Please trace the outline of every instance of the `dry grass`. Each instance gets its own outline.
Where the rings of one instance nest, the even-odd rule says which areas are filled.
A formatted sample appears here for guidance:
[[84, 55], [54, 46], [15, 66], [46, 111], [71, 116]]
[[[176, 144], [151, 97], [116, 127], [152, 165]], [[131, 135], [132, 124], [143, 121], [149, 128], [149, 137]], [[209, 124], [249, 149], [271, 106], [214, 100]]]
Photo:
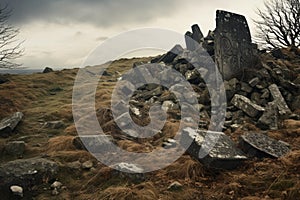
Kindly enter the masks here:
[[[41, 189], [41, 194], [35, 199], [131, 199], [160, 200], [183, 199], [241, 199], [246, 200], [269, 199], [284, 199], [293, 200], [299, 197], [300, 184], [299, 180], [300, 162], [300, 128], [299, 121], [291, 120], [284, 121], [279, 131], [267, 131], [268, 136], [290, 143], [293, 151], [279, 159], [249, 160], [242, 167], [232, 171], [215, 172], [207, 170], [199, 162], [194, 160], [188, 155], [183, 156], [166, 168], [146, 174], [146, 181], [138, 184], [130, 180], [124, 179], [114, 175], [113, 170], [100, 164], [95, 165], [96, 171], [72, 170], [66, 169], [65, 165], [71, 162], [78, 161], [82, 163], [88, 160], [98, 163], [88, 152], [76, 150], [72, 143], [73, 137], [77, 134], [72, 115], [72, 89], [77, 69], [44, 74], [22, 75], [9, 75], [9, 83], [0, 84], [0, 118], [4, 117], [16, 111], [23, 111], [25, 116], [16, 133], [10, 140], [16, 140], [20, 137], [26, 137], [34, 134], [39, 136], [26, 139], [28, 149], [26, 151], [24, 157], [31, 157], [46, 153], [50, 159], [57, 161], [62, 167], [58, 177], [68, 189], [57, 196], [51, 196], [51, 192]], [[112, 62], [112, 67], [107, 71], [113, 75], [103, 77], [97, 89], [95, 110], [99, 121], [106, 134], [110, 134], [120, 139], [121, 133], [112, 118], [110, 108], [110, 95], [118, 76], [118, 72], [123, 73], [129, 70], [134, 62], [150, 60], [146, 59], [124, 59]], [[132, 141], [125, 139], [118, 141], [118, 145], [125, 150], [137, 152], [147, 152], [160, 147], [164, 139], [174, 137], [179, 125], [177, 120], [168, 120], [161, 134], [156, 134], [153, 140], [137, 141]], [[63, 120], [67, 126], [63, 129], [53, 130], [41, 128], [43, 123], [51, 120]], [[291, 59], [277, 64], [291, 68], [300, 66], [300, 61]], [[174, 181], [178, 181], [183, 184], [183, 189], [179, 191], [168, 191], [167, 187]], [[246, 131], [241, 128], [229, 135], [237, 141], [239, 136]], [[244, 127], [251, 131], [259, 131], [254, 125], [245, 123]], [[0, 139], [0, 154], [3, 150], [7, 139]], [[291, 58], [298, 58], [294, 52]], [[142, 120], [136, 117], [136, 121]], [[172, 116], [177, 114], [171, 112]]]

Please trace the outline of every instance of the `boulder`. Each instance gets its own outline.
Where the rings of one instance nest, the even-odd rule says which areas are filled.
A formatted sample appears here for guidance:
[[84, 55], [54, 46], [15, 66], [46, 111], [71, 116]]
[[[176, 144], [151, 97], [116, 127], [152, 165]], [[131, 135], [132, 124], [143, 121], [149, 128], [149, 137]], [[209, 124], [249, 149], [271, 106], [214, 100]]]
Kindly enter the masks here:
[[[191, 143], [187, 150], [188, 153], [193, 157], [203, 163], [206, 167], [218, 169], [233, 169], [239, 166], [242, 162], [246, 160], [247, 158], [243, 152], [237, 148], [232, 140], [222, 132], [204, 131], [199, 130], [195, 130], [191, 128], [184, 128], [181, 139], [180, 144], [186, 148], [187, 148], [187, 144]], [[199, 152], [203, 144], [210, 146], [214, 141], [211, 139], [215, 139], [216, 141], [212, 148], [210, 152]], [[209, 138], [206, 138], [207, 134], [210, 134]]]
[[[10, 187], [13, 185], [17, 185], [21, 187], [26, 188], [26, 190], [30, 190], [34, 186], [41, 185], [39, 184], [45, 183], [45, 180], [50, 180], [54, 178], [59, 170], [58, 165], [54, 162], [46, 159], [40, 158], [32, 158], [28, 159], [23, 159], [19, 160], [11, 161], [7, 163], [0, 165], [0, 194], [5, 196], [10, 194]], [[26, 193], [23, 195], [26, 196]]]
[[251, 117], [256, 117], [260, 114], [266, 110], [262, 107], [252, 102], [251, 100], [244, 96], [236, 94], [231, 101], [232, 104], [238, 108], [242, 110]]
[[49, 73], [55, 71], [53, 69], [49, 67], [45, 67], [45, 70], [44, 68], [43, 73]]
[[10, 136], [16, 127], [22, 119], [23, 117], [23, 113], [21, 112], [17, 112], [12, 115], [1, 120], [0, 125], [0, 137], [6, 137]]
[[289, 146], [284, 142], [278, 141], [269, 137], [262, 133], [260, 133], [251, 132], [241, 136], [240, 139], [239, 145], [240, 147], [248, 156], [253, 157], [257, 157], [261, 158], [265, 157], [278, 158], [286, 154], [290, 151]]
[[200, 44], [201, 43], [203, 38], [203, 34], [201, 30], [200, 31], [200, 27], [196, 24], [195, 24], [191, 26], [192, 30], [192, 39], [198, 43]]

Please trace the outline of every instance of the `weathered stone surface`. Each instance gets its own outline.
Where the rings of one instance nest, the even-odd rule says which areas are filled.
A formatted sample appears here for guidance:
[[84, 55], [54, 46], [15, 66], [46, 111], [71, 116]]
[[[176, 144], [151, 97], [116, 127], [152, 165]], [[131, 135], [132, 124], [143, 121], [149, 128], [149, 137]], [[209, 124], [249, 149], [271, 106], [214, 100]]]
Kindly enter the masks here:
[[191, 28], [192, 28], [192, 36], [193, 40], [200, 44], [201, 43], [203, 38], [203, 34], [200, 29], [200, 28], [197, 24], [193, 24]]
[[223, 79], [228, 80], [234, 77], [241, 77], [245, 69], [243, 68], [252, 67], [256, 59], [253, 52], [253, 47], [251, 41], [251, 37], [249, 28], [246, 20], [244, 16], [224, 11], [218, 10], [217, 12], [216, 23], [217, 23], [215, 35], [215, 54], [217, 63], [220, 71], [223, 76]]
[[21, 112], [17, 112], [10, 116], [1, 120], [0, 125], [0, 137], [7, 137], [11, 135], [13, 131], [21, 120], [22, 120], [23, 116], [23, 113]]
[[[77, 149], [82, 150], [88, 150], [93, 153], [105, 153], [105, 151], [109, 150], [110, 146], [110, 145], [113, 140], [112, 136], [105, 135], [107, 136], [99, 135], [80, 135], [82, 136], [78, 136], [73, 139], [73, 144]], [[87, 146], [87, 147], [85, 146], [86, 144]]]
[[15, 195], [21, 197], [23, 197], [23, 188], [19, 186], [15, 185], [14, 185], [10, 187], [10, 189], [14, 196]]
[[286, 116], [291, 114], [291, 111], [285, 101], [285, 100], [282, 95], [279, 89], [276, 84], [273, 84], [269, 86], [269, 89], [271, 93], [276, 105], [277, 105], [278, 111], [280, 115]]
[[251, 101], [251, 100], [244, 96], [236, 94], [231, 101], [232, 104], [238, 108], [242, 110], [251, 117], [256, 117], [261, 113], [265, 111], [266, 110], [262, 107], [252, 102]]
[[[243, 152], [236, 148], [235, 145], [231, 139], [223, 133], [219, 132], [205, 131], [196, 130], [189, 128], [185, 128], [183, 131], [181, 141], [180, 140], [181, 145], [185, 147], [188, 143], [192, 142], [187, 151], [190, 155], [198, 160], [206, 166], [211, 168], [224, 169], [233, 169], [239, 166], [243, 161], [247, 159]], [[204, 142], [209, 144], [212, 140], [205, 141], [206, 134], [211, 134], [211, 138], [215, 138], [217, 142], [214, 145], [210, 152], [209, 152], [204, 156], [199, 157], [199, 152]]]
[[192, 33], [189, 31], [188, 30], [185, 34], [185, 41], [187, 50], [194, 51], [196, 49], [195, 44], [195, 43], [192, 38]]
[[5, 152], [10, 155], [15, 156], [22, 156], [25, 150], [25, 142], [23, 141], [12, 141], [14, 142], [9, 142], [5, 147]]
[[258, 122], [258, 126], [262, 129], [267, 130], [265, 129], [276, 130], [278, 129], [278, 110], [276, 104], [274, 102], [270, 102], [270, 104], [269, 102], [266, 108], [265, 106], [265, 110], [263, 114], [259, 119]]
[[24, 188], [30, 188], [37, 185], [41, 184], [45, 182], [45, 180], [50, 180], [54, 178], [58, 171], [58, 165], [54, 162], [46, 159], [40, 158], [33, 158], [29, 159], [26, 159], [11, 161], [7, 163], [0, 165], [0, 193], [3, 195], [10, 193], [10, 186], [15, 185], [20, 186]]
[[258, 133], [250, 132], [240, 137], [240, 141], [239, 145], [245, 153], [249, 156], [253, 156], [261, 158], [264, 157], [273, 157], [278, 158], [284, 155], [290, 151], [288, 145], [284, 144], [284, 143], [271, 138], [262, 133]]

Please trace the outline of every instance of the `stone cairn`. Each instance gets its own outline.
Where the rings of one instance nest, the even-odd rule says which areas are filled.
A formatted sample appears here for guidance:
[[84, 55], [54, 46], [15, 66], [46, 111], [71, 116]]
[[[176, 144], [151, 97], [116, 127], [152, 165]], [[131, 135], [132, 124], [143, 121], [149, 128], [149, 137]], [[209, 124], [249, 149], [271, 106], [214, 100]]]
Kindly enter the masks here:
[[[237, 14], [219, 10], [216, 14], [216, 30], [210, 31], [205, 38], [197, 24], [192, 26], [192, 32], [188, 31], [185, 35], [186, 49], [177, 45], [164, 55], [155, 58], [150, 62], [162, 66], [170, 66], [182, 74], [192, 85], [198, 96], [197, 106], [200, 111], [200, 118], [199, 127], [195, 127], [195, 130], [189, 129], [183, 131], [182, 135], [193, 140], [192, 145], [188, 148], [187, 152], [208, 167], [228, 169], [234, 168], [244, 160], [252, 156], [260, 156], [279, 157], [289, 151], [289, 145], [266, 136], [264, 132], [248, 133], [240, 137], [239, 149], [229, 137], [222, 132], [215, 133], [220, 135], [218, 142], [206, 157], [199, 157], [199, 150], [205, 136], [204, 130], [208, 130], [210, 118], [212, 114], [211, 100], [218, 88], [209, 91], [205, 81], [216, 78], [209, 69], [204, 67], [196, 70], [193, 64], [205, 64], [210, 58], [217, 63], [213, 67], [217, 67], [222, 77], [226, 94], [226, 105], [225, 122], [222, 127], [227, 134], [233, 132], [247, 122], [255, 125], [262, 130], [276, 130], [280, 120], [289, 118], [294, 119], [299, 119], [299, 115], [293, 114], [293, 110], [299, 109], [300, 85], [295, 82], [295, 72], [290, 69], [279, 66], [274, 61], [284, 57], [283, 53], [278, 49], [271, 52], [273, 61], [268, 61], [260, 58], [264, 52], [258, 50], [257, 45], [252, 43], [250, 31], [245, 17]], [[180, 119], [180, 114], [170, 111], [181, 108], [173, 94], [167, 91], [168, 89], [157, 85], [149, 84], [140, 88], [133, 96], [130, 107], [131, 114], [141, 117], [143, 113], [138, 110], [146, 104], [160, 103], [163, 109], [173, 114], [174, 118]], [[188, 101], [190, 95], [188, 91], [181, 91]], [[164, 148], [172, 148], [172, 143], [164, 142]], [[147, 63], [135, 63], [133, 67], [138, 70], [139, 66]], [[168, 77], [175, 80], [177, 77]]]

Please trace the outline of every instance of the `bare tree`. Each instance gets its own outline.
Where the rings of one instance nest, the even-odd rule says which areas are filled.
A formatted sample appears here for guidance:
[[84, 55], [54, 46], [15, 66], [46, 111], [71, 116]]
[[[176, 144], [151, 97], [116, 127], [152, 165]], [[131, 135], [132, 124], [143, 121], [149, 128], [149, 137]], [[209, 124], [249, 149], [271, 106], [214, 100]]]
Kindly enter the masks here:
[[300, 47], [300, 0], [267, 0], [264, 2], [265, 10], [258, 9], [257, 13], [261, 20], [256, 20], [254, 21], [258, 29], [257, 42], [261, 43], [266, 46], [274, 48], [277, 47]]
[[14, 63], [14, 60], [20, 57], [23, 53], [24, 49], [21, 48], [21, 46], [22, 42], [20, 42], [16, 39], [18, 34], [19, 34], [19, 29], [17, 29], [10, 24], [9, 24], [8, 20], [9, 18], [12, 14], [12, 10], [10, 9], [9, 8], [7, 4], [3, 6], [3, 5], [0, 4], [0, 68], [14, 68], [20, 66], [20, 64]]

